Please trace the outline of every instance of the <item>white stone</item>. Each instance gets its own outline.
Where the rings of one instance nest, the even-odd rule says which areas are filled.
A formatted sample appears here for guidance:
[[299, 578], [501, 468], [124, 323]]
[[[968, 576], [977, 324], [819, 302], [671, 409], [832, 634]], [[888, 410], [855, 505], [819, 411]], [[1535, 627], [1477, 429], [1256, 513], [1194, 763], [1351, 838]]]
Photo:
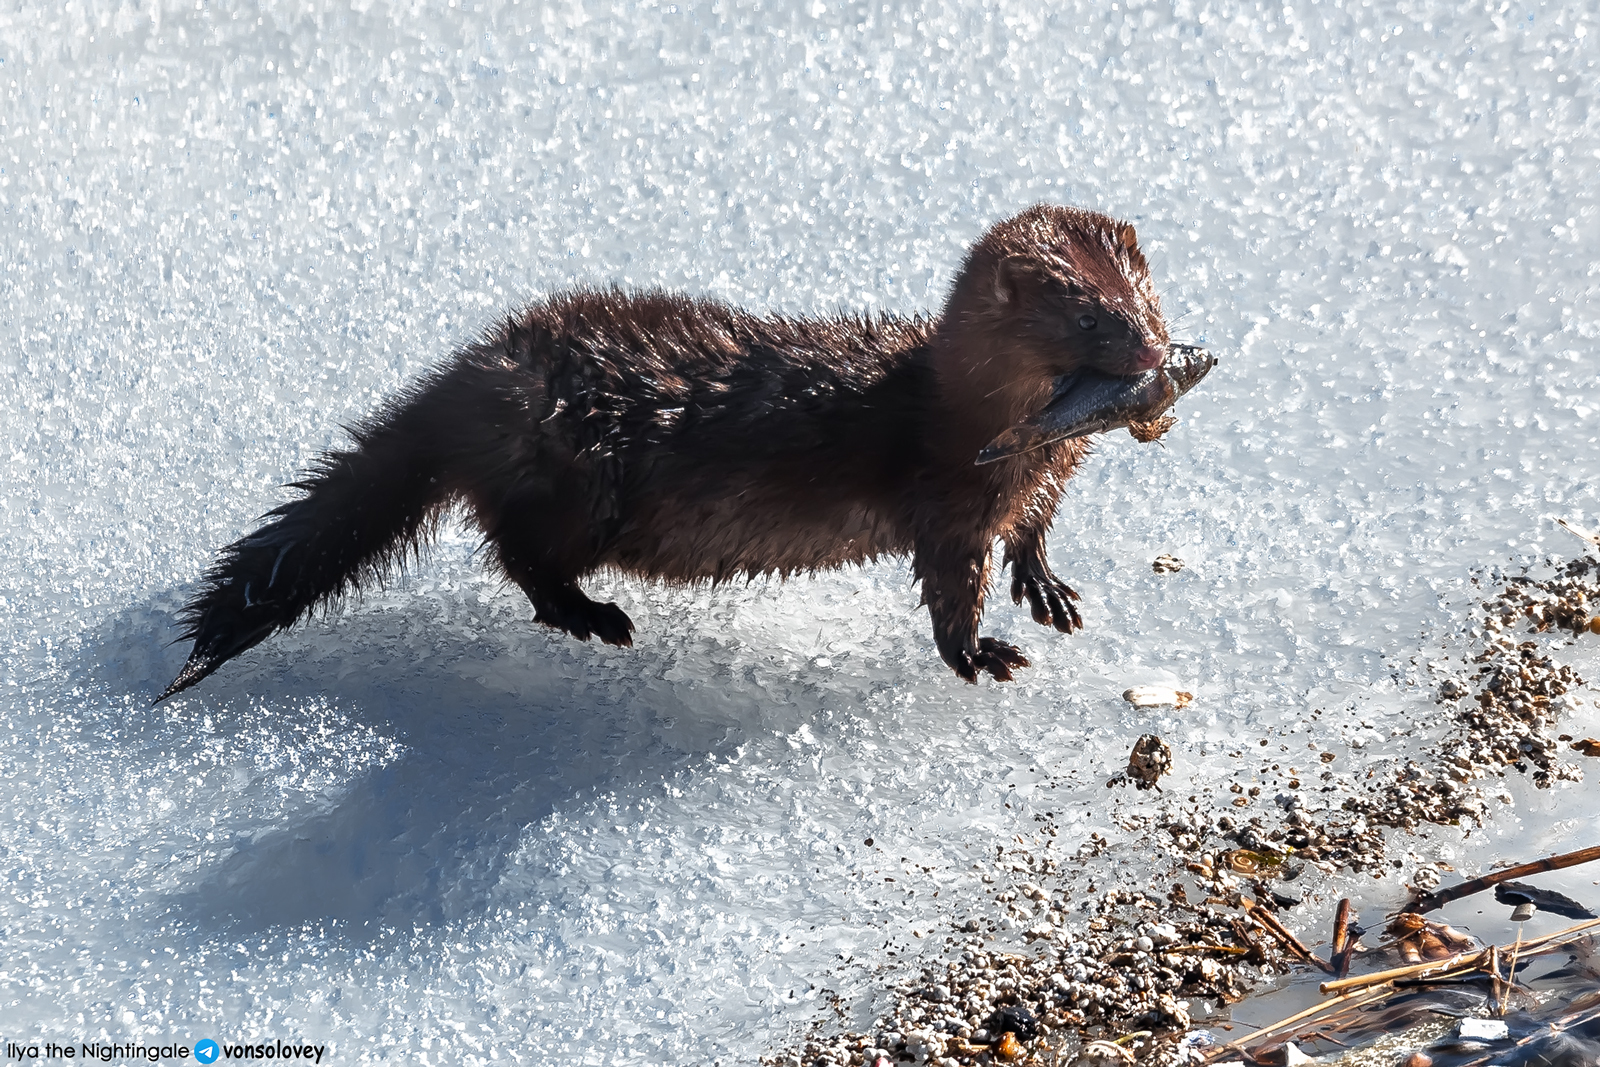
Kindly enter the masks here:
[[1494, 1042], [1505, 1040], [1509, 1037], [1509, 1027], [1505, 1021], [1497, 1019], [1485, 1019], [1467, 1018], [1460, 1021], [1458, 1028], [1458, 1036], [1462, 1039]]

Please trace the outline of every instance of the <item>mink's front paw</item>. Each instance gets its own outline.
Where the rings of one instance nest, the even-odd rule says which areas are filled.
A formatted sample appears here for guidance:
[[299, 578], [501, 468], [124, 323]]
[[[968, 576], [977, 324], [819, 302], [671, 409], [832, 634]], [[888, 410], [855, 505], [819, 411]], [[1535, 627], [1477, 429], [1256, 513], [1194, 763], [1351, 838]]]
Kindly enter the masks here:
[[1080, 599], [1078, 594], [1048, 571], [1039, 572], [1026, 568], [1014, 567], [1011, 594], [1014, 603], [1021, 603], [1025, 595], [1029, 603], [1032, 617], [1040, 625], [1051, 626], [1064, 634], [1082, 628], [1082, 620], [1072, 602]]
[[997, 681], [1009, 681], [1013, 679], [1012, 670], [1029, 666], [1029, 660], [1014, 646], [996, 639], [984, 637], [978, 640], [976, 649], [961, 649], [946, 659], [956, 673], [969, 683], [975, 683], [979, 672], [986, 672]]
[[986, 670], [998, 681], [1006, 681], [1013, 680], [1011, 670], [1029, 666], [1030, 662], [1017, 647], [993, 638], [980, 638], [978, 652], [974, 659], [975, 664], [981, 669]]

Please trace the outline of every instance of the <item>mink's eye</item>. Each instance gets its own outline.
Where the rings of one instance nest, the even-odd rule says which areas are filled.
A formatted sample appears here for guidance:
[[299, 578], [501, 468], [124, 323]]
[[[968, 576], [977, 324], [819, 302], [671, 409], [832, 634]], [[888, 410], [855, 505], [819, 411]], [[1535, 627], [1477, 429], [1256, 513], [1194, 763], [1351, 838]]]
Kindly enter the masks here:
[[1091, 331], [1095, 329], [1097, 325], [1097, 320], [1093, 315], [1085, 314], [1078, 318], [1077, 323], [1081, 330], [1087, 331]]

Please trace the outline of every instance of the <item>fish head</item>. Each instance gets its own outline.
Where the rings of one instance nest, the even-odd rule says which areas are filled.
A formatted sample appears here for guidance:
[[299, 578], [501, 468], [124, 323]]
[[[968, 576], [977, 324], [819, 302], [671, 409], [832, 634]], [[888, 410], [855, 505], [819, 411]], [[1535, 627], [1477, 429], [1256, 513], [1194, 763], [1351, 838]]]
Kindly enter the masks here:
[[1215, 367], [1218, 361], [1216, 356], [1201, 347], [1180, 343], [1170, 344], [1164, 367], [1167, 374], [1172, 380], [1176, 390], [1176, 396], [1180, 397], [1186, 393]]

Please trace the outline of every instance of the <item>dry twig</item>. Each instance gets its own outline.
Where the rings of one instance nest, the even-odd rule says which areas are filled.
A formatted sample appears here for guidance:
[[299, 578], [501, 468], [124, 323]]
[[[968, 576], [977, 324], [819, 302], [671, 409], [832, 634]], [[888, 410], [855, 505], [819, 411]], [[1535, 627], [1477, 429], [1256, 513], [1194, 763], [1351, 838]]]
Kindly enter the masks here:
[[1557, 523], [1569, 532], [1593, 546], [1600, 547], [1600, 535], [1573, 524], [1564, 519], [1556, 518]]
[[1474, 894], [1502, 882], [1533, 874], [1557, 870], [1600, 859], [1600, 845], [1527, 863], [1487, 874], [1452, 887], [1421, 895], [1410, 910], [1422, 913], [1434, 910], [1454, 900]]
[[1366, 975], [1358, 976], [1322, 983], [1318, 988], [1325, 994], [1341, 993], [1389, 983], [1399, 979], [1425, 976], [1433, 972], [1444, 972], [1479, 968], [1488, 960], [1490, 949], [1477, 952], [1455, 954], [1445, 959], [1393, 968]]

